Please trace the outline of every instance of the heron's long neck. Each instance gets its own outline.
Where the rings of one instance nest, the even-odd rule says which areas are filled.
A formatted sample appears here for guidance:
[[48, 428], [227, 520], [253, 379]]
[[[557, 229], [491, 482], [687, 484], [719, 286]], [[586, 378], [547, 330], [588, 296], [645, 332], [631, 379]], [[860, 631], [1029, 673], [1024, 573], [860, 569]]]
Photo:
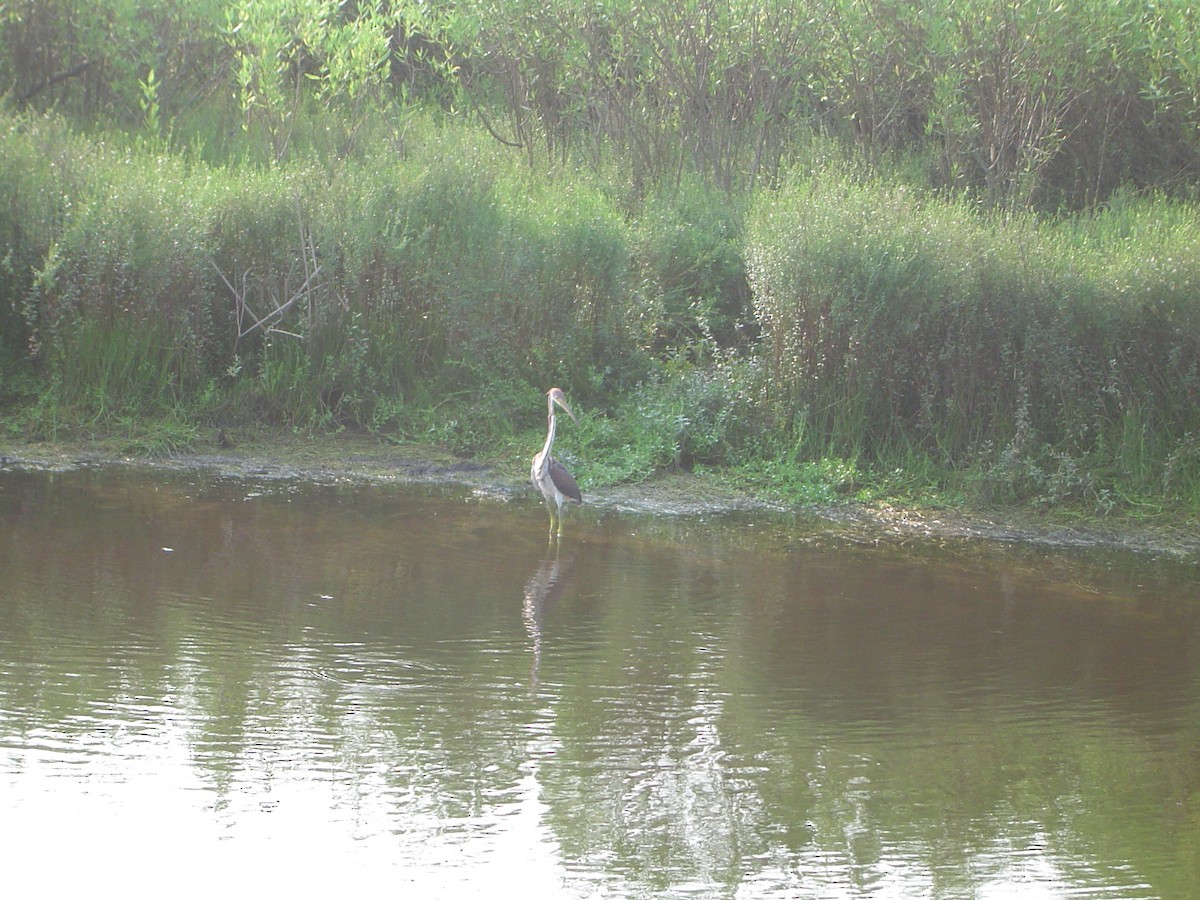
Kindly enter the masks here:
[[548, 431], [542, 452], [542, 459], [543, 465], [546, 465], [555, 438], [556, 424], [556, 417], [552, 409], [548, 412]]

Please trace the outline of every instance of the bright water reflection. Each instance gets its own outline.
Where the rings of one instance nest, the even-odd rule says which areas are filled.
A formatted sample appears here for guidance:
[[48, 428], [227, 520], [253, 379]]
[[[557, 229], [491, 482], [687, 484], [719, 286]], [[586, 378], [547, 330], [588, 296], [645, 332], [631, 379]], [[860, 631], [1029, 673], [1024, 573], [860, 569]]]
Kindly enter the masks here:
[[127, 893], [382, 889], [404, 896], [465, 896], [511, 884], [528, 897], [1198, 897], [1200, 892], [1200, 608], [1194, 569], [1112, 556], [1083, 557], [977, 545], [944, 551], [853, 546], [804, 523], [575, 515], [559, 550], [546, 552], [543, 510], [451, 489], [327, 485], [112, 472], [0, 473], [0, 835], [6, 883], [87, 889], [102, 879]]

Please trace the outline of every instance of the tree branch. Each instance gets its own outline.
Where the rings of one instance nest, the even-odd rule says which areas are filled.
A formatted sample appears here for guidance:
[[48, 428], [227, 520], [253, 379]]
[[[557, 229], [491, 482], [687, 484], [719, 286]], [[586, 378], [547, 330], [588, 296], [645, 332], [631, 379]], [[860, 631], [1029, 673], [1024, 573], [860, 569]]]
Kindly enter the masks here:
[[66, 79], [78, 76], [92, 65], [92, 60], [84, 59], [69, 68], [53, 74], [32, 86], [19, 95], [17, 99], [19, 104], [24, 104], [35, 95], [45, 89]]

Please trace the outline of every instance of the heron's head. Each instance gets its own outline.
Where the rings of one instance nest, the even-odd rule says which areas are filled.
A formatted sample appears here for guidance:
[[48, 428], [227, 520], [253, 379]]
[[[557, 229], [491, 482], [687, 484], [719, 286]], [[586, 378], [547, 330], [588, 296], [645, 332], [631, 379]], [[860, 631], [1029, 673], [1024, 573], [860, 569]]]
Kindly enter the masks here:
[[553, 405], [556, 404], [562, 408], [574, 421], [578, 421], [566, 401], [563, 391], [557, 387], [553, 387], [547, 393], [551, 410], [553, 410]]

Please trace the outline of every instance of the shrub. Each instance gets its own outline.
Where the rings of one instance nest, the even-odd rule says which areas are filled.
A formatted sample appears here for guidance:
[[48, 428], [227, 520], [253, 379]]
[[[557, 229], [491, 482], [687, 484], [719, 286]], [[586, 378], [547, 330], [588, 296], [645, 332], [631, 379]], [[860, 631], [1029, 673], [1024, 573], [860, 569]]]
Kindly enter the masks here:
[[802, 178], [760, 199], [749, 221], [747, 258], [769, 375], [768, 405], [779, 427], [792, 435], [811, 459], [829, 455], [878, 463], [920, 450], [947, 466], [980, 468], [1014, 484], [1015, 496], [1107, 500], [1113, 489], [1144, 490], [1162, 477], [1169, 459], [1192, 459], [1183, 446], [1200, 425], [1200, 341], [1197, 335], [1200, 222], [1193, 213], [1172, 203], [1139, 201], [1132, 207], [1051, 224], [1028, 216], [986, 217], [964, 203], [937, 199], [833, 170]]

